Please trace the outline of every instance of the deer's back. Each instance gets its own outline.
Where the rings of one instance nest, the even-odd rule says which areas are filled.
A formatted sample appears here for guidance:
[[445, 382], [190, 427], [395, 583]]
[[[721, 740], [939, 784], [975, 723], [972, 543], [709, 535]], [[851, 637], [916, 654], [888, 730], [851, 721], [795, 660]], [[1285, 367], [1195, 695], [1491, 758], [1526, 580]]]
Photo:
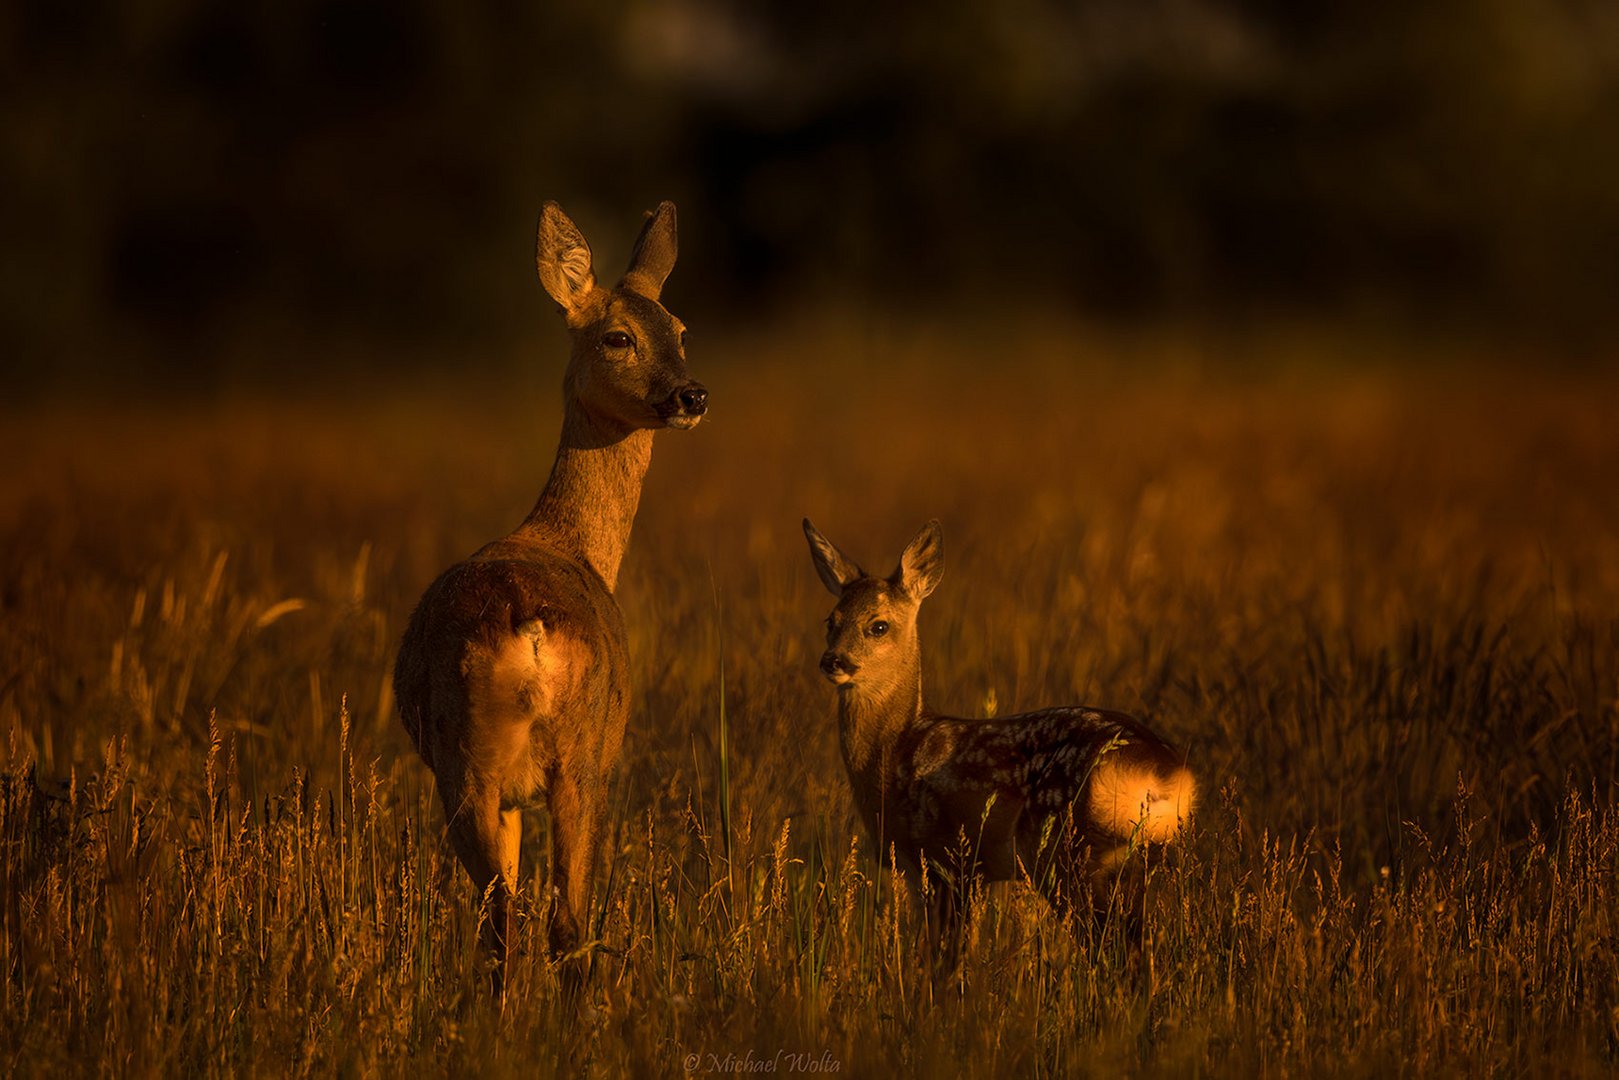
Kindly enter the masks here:
[[509, 803], [520, 803], [543, 786], [546, 774], [560, 762], [577, 761], [605, 771], [617, 756], [629, 701], [627, 651], [620, 607], [599, 575], [584, 562], [544, 545], [509, 537], [493, 543], [441, 574], [427, 589], [408, 622], [393, 679], [401, 718], [427, 763], [438, 773], [451, 757], [469, 757], [471, 769], [499, 777]]

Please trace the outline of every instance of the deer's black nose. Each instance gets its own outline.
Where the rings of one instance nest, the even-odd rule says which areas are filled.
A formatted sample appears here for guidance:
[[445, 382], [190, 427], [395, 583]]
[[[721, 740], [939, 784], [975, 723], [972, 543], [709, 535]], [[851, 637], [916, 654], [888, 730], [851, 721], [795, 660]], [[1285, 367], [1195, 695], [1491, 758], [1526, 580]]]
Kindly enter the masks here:
[[853, 675], [859, 668], [837, 652], [828, 650], [823, 655], [820, 661], [820, 668], [824, 674], [830, 677], [840, 674]]
[[698, 383], [692, 383], [678, 392], [677, 398], [684, 412], [694, 416], [702, 416], [706, 411], [706, 405], [708, 393], [705, 387]]

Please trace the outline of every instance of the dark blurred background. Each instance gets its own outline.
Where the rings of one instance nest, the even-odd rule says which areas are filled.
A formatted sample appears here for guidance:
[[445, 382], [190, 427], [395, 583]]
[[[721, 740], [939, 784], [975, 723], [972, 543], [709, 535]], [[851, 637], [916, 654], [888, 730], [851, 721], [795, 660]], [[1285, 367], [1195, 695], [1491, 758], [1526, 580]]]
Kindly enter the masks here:
[[546, 308], [532, 274], [532, 229], [541, 200], [558, 198], [596, 243], [601, 271], [616, 273], [642, 210], [669, 196], [682, 209], [682, 267], [670, 289], [690, 322], [736, 326], [812, 305], [918, 314], [1049, 307], [1099, 321], [1208, 327], [1281, 317], [1453, 331], [1588, 355], [1611, 339], [1619, 274], [1619, 7], [1610, 0], [1161, 0], [746, 4], [724, 0], [582, 0], [537, 4], [336, 0], [14, 0], [0, 9], [0, 222], [5, 248], [0, 343], [14, 387], [101, 373], [207, 384], [235, 373], [430, 363], [445, 353], [498, 355], [524, 338]]

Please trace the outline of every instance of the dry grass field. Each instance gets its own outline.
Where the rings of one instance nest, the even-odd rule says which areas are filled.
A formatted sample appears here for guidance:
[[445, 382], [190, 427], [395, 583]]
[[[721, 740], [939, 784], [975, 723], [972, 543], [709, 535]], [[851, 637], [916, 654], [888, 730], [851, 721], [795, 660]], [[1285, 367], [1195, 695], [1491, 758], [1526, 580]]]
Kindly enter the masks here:
[[[444, 379], [188, 405], [47, 405], [0, 419], [0, 1074], [684, 1075], [833, 1072], [845, 1075], [1595, 1075], [1619, 1069], [1619, 380], [1274, 339], [1212, 359], [1182, 344], [1049, 333], [1007, 343], [984, 331], [760, 331], [693, 349], [692, 370], [714, 393], [710, 422], [660, 437], [620, 586], [638, 687], [597, 892], [593, 971], [581, 1009], [565, 1007], [543, 949], [544, 814], [528, 814], [522, 882], [532, 903], [504, 1012], [492, 1007], [477, 969], [476, 895], [441, 846], [442, 814], [391, 709], [388, 670], [409, 608], [438, 570], [519, 521], [545, 480], [558, 431], [562, 333], [542, 333], [520, 375], [464, 387]], [[858, 832], [836, 744], [833, 692], [814, 671], [829, 599], [815, 579], [798, 524], [807, 513], [853, 555], [885, 568], [925, 518], [943, 519], [948, 570], [923, 615], [925, 686], [934, 705], [976, 715], [1079, 700], [1134, 711], [1186, 747], [1206, 793], [1192, 838], [1148, 873], [1139, 943], [1114, 920], [1065, 929], [1026, 887], [995, 888], [969, 928], [965, 965], [948, 984], [929, 981], [913, 912]]]

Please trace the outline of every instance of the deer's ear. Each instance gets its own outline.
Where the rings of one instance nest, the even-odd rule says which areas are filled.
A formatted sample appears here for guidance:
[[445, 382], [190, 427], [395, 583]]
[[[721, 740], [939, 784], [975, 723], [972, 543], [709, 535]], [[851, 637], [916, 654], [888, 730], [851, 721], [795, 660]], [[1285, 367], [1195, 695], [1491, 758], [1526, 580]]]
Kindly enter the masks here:
[[804, 531], [809, 544], [812, 561], [822, 582], [835, 597], [840, 597], [846, 585], [865, 575], [859, 566], [849, 559], [806, 518], [803, 522]]
[[659, 299], [662, 287], [673, 268], [678, 252], [676, 209], [672, 202], [665, 200], [648, 215], [635, 244], [628, 268], [620, 286], [655, 301]]
[[909, 543], [902, 553], [899, 566], [891, 580], [918, 602], [934, 592], [942, 577], [944, 566], [944, 549], [941, 524], [935, 519], [929, 521]]
[[547, 201], [542, 210], [537, 231], [536, 252], [538, 275], [545, 290], [562, 308], [565, 316], [570, 318], [582, 310], [596, 287], [590, 249], [582, 233], [555, 202]]

